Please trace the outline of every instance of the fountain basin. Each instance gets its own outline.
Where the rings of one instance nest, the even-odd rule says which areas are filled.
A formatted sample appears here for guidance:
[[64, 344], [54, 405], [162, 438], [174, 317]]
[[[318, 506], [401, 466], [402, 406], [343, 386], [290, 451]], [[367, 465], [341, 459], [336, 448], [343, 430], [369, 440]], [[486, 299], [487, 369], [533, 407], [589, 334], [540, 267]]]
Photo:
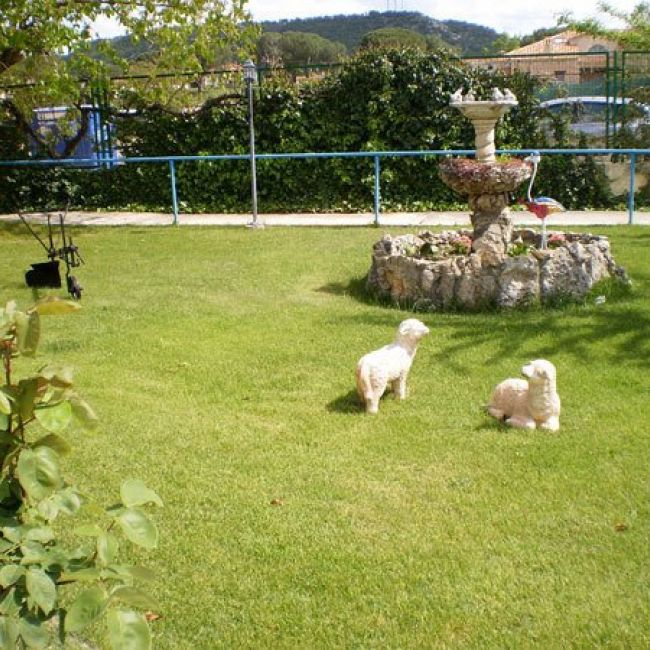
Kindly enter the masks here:
[[531, 165], [523, 160], [515, 159], [502, 162], [480, 162], [476, 160], [467, 158], [447, 158], [439, 163], [439, 172], [442, 179], [448, 186], [459, 193], [472, 195], [495, 194], [515, 191], [531, 174]]
[[438, 233], [425, 232], [394, 237], [387, 235], [373, 245], [372, 263], [367, 280], [367, 288], [374, 296], [427, 311], [458, 309], [475, 310], [497, 307], [509, 308], [560, 302], [566, 299], [582, 300], [599, 281], [611, 278], [629, 284], [625, 270], [614, 262], [607, 237], [576, 233], [554, 233], [559, 244], [555, 248], [539, 250], [540, 236], [534, 230], [515, 230], [513, 238], [525, 253], [505, 256], [499, 263], [487, 263], [479, 252], [459, 255], [450, 252], [457, 248], [457, 242], [472, 237], [472, 231], [466, 230]]

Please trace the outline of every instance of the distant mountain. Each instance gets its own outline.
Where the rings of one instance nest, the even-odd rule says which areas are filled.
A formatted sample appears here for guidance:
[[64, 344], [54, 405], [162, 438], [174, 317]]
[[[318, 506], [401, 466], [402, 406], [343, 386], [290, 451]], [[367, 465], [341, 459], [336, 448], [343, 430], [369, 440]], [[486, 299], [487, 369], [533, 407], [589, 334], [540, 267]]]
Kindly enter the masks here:
[[452, 20], [439, 21], [418, 12], [378, 12], [374, 11], [367, 14], [326, 16], [302, 19], [288, 19], [276, 21], [265, 21], [260, 23], [264, 32], [282, 32], [289, 31], [314, 33], [333, 41], [343, 43], [349, 52], [353, 52], [359, 45], [363, 36], [373, 30], [389, 27], [397, 27], [412, 30], [422, 34], [435, 36], [459, 50], [462, 55], [479, 55], [492, 45], [498, 34], [495, 30], [475, 24]]
[[[305, 32], [318, 35], [331, 41], [342, 43], [350, 54], [357, 49], [364, 35], [372, 31], [383, 28], [399, 28], [408, 29], [424, 35], [436, 37], [453, 47], [462, 55], [468, 56], [482, 54], [491, 47], [498, 34], [495, 30], [475, 24], [452, 20], [439, 21], [418, 12], [378, 12], [374, 11], [367, 14], [326, 16], [303, 19], [289, 19], [277, 21], [265, 21], [260, 23], [264, 32]], [[151, 55], [151, 48], [143, 41], [135, 44], [129, 35], [111, 39], [111, 45], [122, 56], [131, 60], [144, 59]], [[102, 59], [100, 52], [95, 48], [94, 55]]]

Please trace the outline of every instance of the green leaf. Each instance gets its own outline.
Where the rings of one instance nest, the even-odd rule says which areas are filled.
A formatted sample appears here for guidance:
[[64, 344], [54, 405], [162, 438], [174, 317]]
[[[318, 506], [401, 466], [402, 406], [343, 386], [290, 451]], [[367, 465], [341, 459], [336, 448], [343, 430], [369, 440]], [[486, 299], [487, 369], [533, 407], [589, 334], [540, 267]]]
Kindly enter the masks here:
[[145, 567], [133, 566], [125, 567], [125, 571], [131, 576], [136, 579], [150, 582], [156, 579], [156, 574], [152, 570]]
[[0, 478], [0, 502], [12, 496], [12, 479], [4, 478]]
[[44, 622], [32, 616], [21, 617], [19, 623], [19, 633], [28, 648], [42, 649], [47, 647], [50, 637], [47, 626]]
[[72, 368], [66, 366], [62, 367], [47, 365], [40, 370], [40, 376], [47, 380], [52, 386], [59, 388], [70, 388], [73, 384], [74, 374]]
[[81, 499], [77, 492], [71, 486], [55, 494], [52, 498], [54, 502], [58, 507], [60, 511], [71, 516], [75, 514], [80, 508], [82, 504]]
[[[34, 447], [46, 446], [56, 451], [60, 455], [67, 455], [72, 449], [69, 443], [63, 438], [53, 433], [51, 433], [41, 438], [34, 443]], [[46, 409], [37, 409], [35, 412], [38, 418], [38, 412]]]
[[76, 599], [69, 608], [65, 617], [64, 625], [66, 632], [76, 632], [81, 630], [96, 620], [101, 616], [108, 601], [106, 594], [100, 587], [94, 586], [82, 592]]
[[152, 549], [157, 546], [158, 536], [158, 530], [152, 521], [140, 510], [136, 508], [127, 508], [120, 512], [116, 518], [122, 529], [125, 535], [132, 543], [145, 548]]
[[20, 312], [15, 312], [14, 320], [16, 327], [18, 351], [25, 356], [34, 356], [37, 348], [40, 337], [40, 318], [38, 312], [32, 311], [27, 314]]
[[102, 566], [106, 566], [114, 562], [119, 550], [119, 544], [115, 536], [108, 533], [104, 533], [97, 537], [97, 556], [99, 561]]
[[152, 490], [147, 487], [141, 480], [135, 479], [130, 479], [122, 483], [120, 490], [121, 498], [123, 503], [127, 508], [137, 506], [145, 505], [151, 503], [162, 507], [163, 503], [159, 496]]
[[66, 581], [89, 582], [96, 582], [101, 576], [101, 570], [94, 568], [87, 568], [74, 571], [65, 572], [61, 574], [60, 579]]
[[58, 516], [59, 512], [59, 508], [57, 504], [53, 501], [51, 496], [49, 499], [41, 500], [37, 505], [37, 509], [40, 516], [48, 522], [53, 521]]
[[6, 594], [0, 603], [0, 614], [7, 616], [12, 616], [16, 615], [21, 611], [22, 603], [22, 599], [18, 590], [13, 586]]
[[0, 530], [4, 538], [15, 544], [19, 543], [23, 540], [24, 528], [19, 525], [13, 525], [11, 526], [3, 526]]
[[6, 394], [3, 390], [0, 390], [0, 413], [8, 416], [11, 412], [11, 404]]
[[5, 431], [8, 429], [9, 421], [9, 417], [3, 413], [0, 413], [0, 431]]
[[51, 406], [36, 408], [34, 413], [39, 423], [47, 430], [54, 433], [59, 433], [67, 428], [72, 418], [72, 406], [67, 400]]
[[37, 378], [30, 378], [32, 379], [21, 380], [18, 385], [18, 391], [16, 399], [16, 403], [18, 411], [22, 419], [25, 420], [29, 419], [32, 415], [34, 411], [36, 398], [39, 386], [39, 382]]
[[35, 564], [44, 564], [48, 563], [50, 559], [44, 546], [40, 542], [34, 541], [26, 541], [21, 545], [20, 549], [23, 556], [22, 560], [22, 564], [26, 565]]
[[40, 607], [47, 616], [52, 610], [56, 602], [57, 595], [56, 586], [53, 580], [42, 570], [34, 567], [30, 567], [27, 573], [26, 580], [27, 591], [36, 604]]
[[129, 610], [110, 610], [107, 618], [109, 638], [111, 646], [114, 650], [149, 650], [151, 647], [151, 635], [144, 616]]
[[0, 570], [0, 586], [6, 588], [16, 583], [19, 579], [25, 575], [25, 569], [22, 565], [12, 564], [3, 566]]
[[27, 448], [20, 453], [17, 465], [17, 475], [22, 487], [32, 499], [39, 500], [46, 498], [56, 489], [60, 486], [62, 481], [60, 473], [58, 454], [52, 449], [48, 447], [38, 447], [32, 450]]
[[58, 315], [72, 313], [80, 310], [81, 306], [79, 303], [68, 300], [66, 300], [52, 296], [48, 296], [40, 300], [33, 306], [31, 311], [38, 313], [42, 316], [47, 315]]
[[131, 586], [122, 586], [117, 588], [111, 593], [111, 597], [116, 599], [126, 605], [146, 610], [159, 610], [160, 608], [159, 603], [143, 591]]
[[97, 537], [103, 534], [104, 532], [98, 525], [94, 524], [87, 524], [75, 528], [74, 531], [77, 535], [85, 537]]
[[16, 646], [18, 634], [18, 622], [16, 619], [5, 616], [0, 616], [0, 648], [8, 650], [13, 650]]
[[97, 428], [99, 420], [98, 417], [90, 405], [84, 400], [73, 394], [69, 399], [72, 410], [74, 416], [84, 428], [91, 431]]
[[26, 540], [36, 541], [41, 543], [46, 544], [54, 539], [54, 533], [53, 529], [48, 526], [43, 526], [41, 527], [33, 528], [28, 531], [25, 536]]

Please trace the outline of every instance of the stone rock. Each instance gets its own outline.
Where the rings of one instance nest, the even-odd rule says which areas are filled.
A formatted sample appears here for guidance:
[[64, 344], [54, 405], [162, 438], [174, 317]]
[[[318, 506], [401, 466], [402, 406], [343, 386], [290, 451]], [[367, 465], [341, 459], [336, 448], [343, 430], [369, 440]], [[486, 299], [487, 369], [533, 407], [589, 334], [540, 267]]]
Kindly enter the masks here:
[[[629, 279], [624, 269], [617, 265], [611, 256], [609, 242], [606, 237], [574, 233], [566, 234], [566, 243], [553, 249], [533, 250], [530, 254], [513, 257], [502, 256], [498, 259], [489, 256], [485, 249], [468, 255], [449, 255], [434, 259], [419, 257], [421, 251], [426, 249], [425, 244], [449, 250], [449, 244], [468, 230], [437, 233], [423, 232], [416, 236], [411, 234], [393, 238], [387, 235], [373, 246], [372, 263], [367, 280], [367, 289], [377, 297], [388, 298], [399, 304], [411, 304], [420, 309], [433, 310], [455, 308], [474, 310], [493, 305], [509, 308], [539, 302], [548, 302], [562, 296], [580, 299], [600, 280], [610, 277], [629, 284]], [[538, 241], [539, 235], [531, 231], [515, 231], [514, 236], [526, 241]]]
[[513, 307], [532, 304], [538, 301], [539, 295], [539, 266], [537, 260], [531, 255], [506, 258], [503, 263], [498, 276], [499, 294], [497, 298], [497, 304], [502, 307]]

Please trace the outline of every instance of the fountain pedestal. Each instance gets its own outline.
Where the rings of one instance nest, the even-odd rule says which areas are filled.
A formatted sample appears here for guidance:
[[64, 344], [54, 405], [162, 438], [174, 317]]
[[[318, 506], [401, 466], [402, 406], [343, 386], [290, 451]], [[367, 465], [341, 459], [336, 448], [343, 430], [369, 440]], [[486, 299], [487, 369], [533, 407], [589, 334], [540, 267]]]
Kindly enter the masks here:
[[483, 263], [496, 265], [502, 262], [507, 254], [508, 246], [512, 239], [512, 225], [509, 213], [508, 193], [513, 191], [531, 175], [531, 166], [524, 161], [516, 160], [501, 163], [496, 161], [495, 150], [495, 129], [497, 121], [509, 110], [518, 104], [515, 96], [509, 91], [504, 94], [495, 89], [495, 98], [490, 101], [480, 101], [464, 98], [459, 91], [453, 96], [450, 105], [461, 111], [473, 124], [475, 132], [476, 159], [449, 159], [440, 164], [441, 179], [453, 189], [462, 194], [468, 194], [474, 233], [472, 250], [481, 256]]
[[440, 163], [440, 176], [446, 184], [459, 193], [469, 195], [469, 206], [472, 211], [471, 220], [474, 231], [472, 250], [480, 255], [484, 263], [498, 264], [506, 257], [508, 246], [512, 240], [513, 225], [510, 216], [508, 193], [513, 191], [531, 175], [531, 167], [527, 162], [519, 160], [484, 162], [463, 158], [447, 159]]

